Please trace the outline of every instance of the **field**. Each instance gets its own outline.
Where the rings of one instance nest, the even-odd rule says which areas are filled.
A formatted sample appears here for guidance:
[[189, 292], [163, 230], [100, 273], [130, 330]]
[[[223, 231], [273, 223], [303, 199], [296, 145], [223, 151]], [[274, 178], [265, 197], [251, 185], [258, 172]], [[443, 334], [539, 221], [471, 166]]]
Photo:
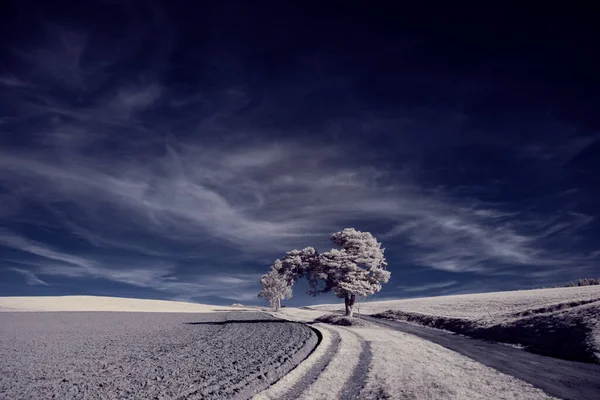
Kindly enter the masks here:
[[306, 325], [278, 320], [265, 313], [235, 312], [202, 314], [182, 313], [65, 312], [1, 313], [0, 318], [0, 399], [99, 399], [112, 398], [135, 399], [165, 398], [206, 399], [246, 399], [278, 380], [305, 358], [317, 344], [317, 335]]
[[[448, 296], [373, 302], [367, 302], [360, 305], [360, 312], [367, 314], [424, 325], [481, 338], [524, 346], [533, 351], [557, 357], [590, 362], [600, 362], [600, 286], [579, 287], [531, 290]], [[340, 305], [325, 305], [313, 307], [322, 310], [340, 310]]]
[[95, 311], [142, 312], [181, 312], [204, 313], [218, 311], [232, 311], [240, 308], [208, 305], [194, 303], [158, 300], [124, 298], [96, 296], [45, 296], [43, 297], [0, 297], [0, 312], [8, 312], [21, 311], [25, 312], [40, 311]]
[[[339, 326], [315, 321], [341, 305], [322, 306], [318, 309], [287, 308], [267, 313], [256, 308], [220, 307], [196, 304], [148, 300], [78, 297], [0, 298], [0, 327], [0, 399], [148, 399], [235, 399], [276, 400], [422, 399], [583, 399], [600, 389], [596, 365], [589, 364], [559, 373], [565, 380], [544, 377], [546, 383], [537, 380], [542, 376], [539, 366], [526, 376], [498, 369], [427, 339], [367, 322], [360, 326]], [[578, 292], [555, 290], [543, 294], [520, 292], [473, 295], [487, 310], [457, 310], [473, 302], [468, 296], [461, 296], [362, 304], [362, 311], [379, 312], [408, 302], [414, 310], [448, 310], [453, 317], [477, 322], [496, 307], [495, 316], [501, 318], [579, 299], [589, 302], [579, 307], [591, 307], [598, 291], [587, 289]], [[507, 346], [495, 345], [500, 354], [505, 349], [539, 357]], [[500, 359], [512, 363], [501, 354]]]
[[[3, 360], [0, 379], [0, 399], [86, 398], [245, 399], [254, 395], [254, 399], [384, 399], [409, 398], [429, 399], [450, 398], [546, 399], [551, 397], [529, 384], [420, 338], [375, 327], [349, 328], [312, 322], [326, 312], [289, 308], [276, 314], [277, 318], [255, 311], [183, 303], [143, 300], [85, 297], [56, 298], [0, 298], [0, 309], [30, 311], [0, 313], [0, 356]], [[310, 353], [317, 341], [313, 331], [319, 332], [319, 345]], [[142, 313], [155, 309], [178, 312]], [[70, 308], [95, 312], [65, 312]], [[308, 322], [313, 330], [298, 322]], [[203, 314], [194, 314], [199, 310], [208, 311]], [[31, 312], [44, 310], [64, 312]]]

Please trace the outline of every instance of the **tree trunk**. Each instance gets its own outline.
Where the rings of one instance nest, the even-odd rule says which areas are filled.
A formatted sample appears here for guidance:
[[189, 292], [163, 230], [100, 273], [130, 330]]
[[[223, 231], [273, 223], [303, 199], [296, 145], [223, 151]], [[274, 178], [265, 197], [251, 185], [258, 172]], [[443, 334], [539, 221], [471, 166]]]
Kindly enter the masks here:
[[281, 299], [277, 299], [275, 303], [275, 309], [278, 310], [280, 309], [281, 305]]
[[351, 317], [353, 317], [353, 308], [355, 301], [355, 295], [353, 294], [348, 296], [346, 296], [345, 299], [345, 306], [346, 316]]

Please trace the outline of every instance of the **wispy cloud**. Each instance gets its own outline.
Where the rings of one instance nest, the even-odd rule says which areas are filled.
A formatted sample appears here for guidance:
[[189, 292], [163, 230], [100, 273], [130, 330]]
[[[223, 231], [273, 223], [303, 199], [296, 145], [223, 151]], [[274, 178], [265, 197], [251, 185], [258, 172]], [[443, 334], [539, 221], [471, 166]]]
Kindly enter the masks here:
[[10, 88], [18, 88], [25, 87], [29, 86], [29, 83], [19, 79], [12, 75], [3, 75], [5, 76], [0, 76], [0, 84]]
[[[265, 264], [288, 249], [310, 245], [328, 247], [327, 234], [348, 226], [371, 230], [387, 246], [392, 268], [404, 264], [451, 272], [493, 276], [522, 273], [523, 267], [531, 277], [555, 275], [572, 265], [591, 266], [598, 257], [597, 249], [577, 248], [579, 233], [595, 222], [593, 216], [571, 210], [545, 211], [463, 195], [454, 187], [440, 187], [421, 176], [418, 165], [402, 158], [455, 140], [427, 121], [419, 128], [410, 115], [339, 117], [333, 115], [323, 125], [288, 127], [271, 121], [270, 115], [279, 111], [279, 96], [272, 102], [269, 93], [254, 99], [246, 85], [219, 81], [216, 90], [196, 81], [184, 90], [161, 79], [161, 53], [169, 54], [167, 39], [158, 45], [155, 64], [129, 70], [128, 55], [138, 48], [150, 51], [141, 34], [133, 33], [110, 46], [110, 54], [87, 33], [48, 24], [45, 37], [28, 52], [15, 51], [23, 68], [1, 75], [0, 84], [16, 96], [9, 101], [19, 112], [1, 120], [7, 136], [19, 145], [0, 147], [0, 216], [14, 231], [0, 231], [0, 245], [30, 254], [31, 274], [77, 278], [97, 278], [188, 296], [211, 296], [224, 290], [248, 297], [255, 288], [257, 276], [236, 273], [205, 276], [211, 261], [246, 261]], [[567, 161], [598, 141], [597, 134], [573, 139], [558, 139], [558, 145], [523, 146], [526, 157]], [[358, 137], [344, 136], [348, 125], [360, 126], [359, 135], [403, 129], [400, 141], [386, 160], [368, 146], [360, 148]], [[50, 224], [79, 246], [48, 245], [20, 231], [17, 227], [42, 225]], [[180, 261], [193, 260], [197, 273], [185, 281], [178, 267]], [[471, 188], [489, 195], [488, 182], [476, 182]], [[32, 208], [49, 215], [48, 221], [39, 221]], [[321, 131], [333, 130], [336, 134], [318, 139]], [[130, 72], [121, 76], [113, 72], [122, 68]], [[434, 284], [418, 287], [435, 289]], [[307, 90], [299, 85], [298, 93]]]
[[16, 272], [24, 276], [27, 284], [32, 286], [39, 285], [48, 286], [48, 283], [47, 283], [39, 278], [32, 272], [28, 270], [20, 268], [12, 267], [8, 269], [11, 271]]
[[69, 264], [74, 265], [85, 271], [93, 270], [93, 263], [84, 258], [64, 253], [58, 252], [43, 245], [29, 240], [23, 237], [13, 234], [6, 230], [0, 230], [0, 245], [11, 248], [16, 249], [38, 256], [48, 259], [65, 262]]
[[[177, 150], [169, 146], [149, 164], [143, 159], [82, 158], [79, 154], [64, 152], [59, 160], [41, 153], [0, 153], [0, 180], [10, 184], [15, 193], [25, 193], [44, 203], [70, 202], [83, 212], [96, 231], [92, 236], [84, 229], [78, 232], [91, 241], [109, 246], [115, 241], [97, 236], [108, 228], [106, 220], [97, 214], [99, 208], [118, 216], [119, 220], [170, 241], [192, 243], [212, 237], [247, 253], [270, 253], [308, 244], [353, 220], [386, 221], [395, 225], [379, 236], [387, 242], [400, 241], [408, 246], [406, 254], [417, 265], [454, 272], [494, 272], [506, 265], [529, 265], [539, 267], [554, 267], [581, 260], [580, 256], [554, 251], [543, 246], [545, 239], [568, 234], [592, 221], [591, 216], [566, 212], [558, 219], [554, 216], [541, 217], [523, 212], [506, 212], [489, 205], [474, 206], [436, 191], [426, 191], [412, 183], [384, 183], [388, 172], [370, 167], [347, 166], [340, 150], [328, 147], [313, 147], [297, 142], [282, 142], [254, 146], [204, 147], [194, 143], [177, 143]], [[84, 267], [87, 262], [75, 260]], [[43, 256], [59, 257], [50, 253]]]
[[443, 282], [438, 282], [429, 284], [414, 286], [398, 286], [397, 288], [401, 289], [405, 292], [419, 292], [445, 288], [456, 285], [459, 282], [455, 281], [445, 281]]
[[[115, 115], [119, 115], [125, 118], [131, 117], [136, 112], [144, 110], [153, 105], [161, 96], [161, 87], [155, 82], [147, 84], [140, 84], [119, 89], [117, 93], [106, 106], [106, 113], [112, 112], [112, 119]], [[99, 117], [103, 114], [102, 110], [98, 109]]]
[[[600, 139], [600, 134], [595, 134], [584, 136], [573, 135], [551, 143], [535, 143], [519, 149], [519, 154], [523, 157], [527, 157], [550, 162], [554, 162], [563, 165], [571, 161], [587, 148], [597, 143]], [[576, 128], [569, 126], [565, 130], [572, 131]]]
[[257, 292], [258, 282], [261, 274], [255, 273], [232, 273], [228, 274], [216, 273], [208, 276], [202, 275], [192, 275], [183, 280], [174, 276], [175, 268], [171, 265], [161, 263], [138, 265], [134, 262], [124, 265], [118, 265], [109, 267], [94, 259], [64, 253], [14, 234], [4, 231], [0, 237], [0, 246], [9, 247], [36, 256], [34, 259], [22, 259], [17, 262], [29, 268], [10, 268], [10, 270], [24, 275], [29, 285], [49, 285], [38, 276], [57, 276], [71, 278], [103, 279], [144, 288], [149, 288], [167, 293], [178, 298], [190, 300], [195, 298], [218, 297], [240, 300], [254, 299]]

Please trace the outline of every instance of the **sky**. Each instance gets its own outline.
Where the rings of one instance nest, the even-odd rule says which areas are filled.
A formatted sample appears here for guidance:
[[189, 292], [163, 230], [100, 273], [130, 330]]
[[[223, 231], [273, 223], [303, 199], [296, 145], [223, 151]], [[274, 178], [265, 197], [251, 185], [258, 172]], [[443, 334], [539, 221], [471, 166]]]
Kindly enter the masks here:
[[[373, 300], [534, 288], [600, 275], [600, 99], [595, 20], [590, 10], [425, 8], [342, 3], [244, 2], [115, 1], [83, 2], [5, 1], [0, 8], [0, 296], [95, 295], [182, 300], [214, 304], [261, 304], [259, 277], [288, 250], [312, 246], [323, 252], [330, 249], [329, 235], [348, 226], [373, 233], [383, 244], [393, 278]], [[332, 296], [307, 297], [304, 282], [298, 282], [289, 306], [336, 301]]]

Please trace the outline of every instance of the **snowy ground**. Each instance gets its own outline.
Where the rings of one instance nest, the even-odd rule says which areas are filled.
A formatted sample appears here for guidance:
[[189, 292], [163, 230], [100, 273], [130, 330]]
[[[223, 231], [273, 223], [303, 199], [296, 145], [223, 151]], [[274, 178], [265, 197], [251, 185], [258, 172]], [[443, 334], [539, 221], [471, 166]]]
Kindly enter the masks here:
[[[312, 326], [324, 332], [324, 340], [317, 350], [297, 368], [273, 386], [253, 398], [256, 400], [273, 399], [433, 399], [547, 399], [552, 397], [526, 383], [496, 371], [459, 354], [417, 337], [377, 327], [341, 327], [317, 323]], [[309, 322], [325, 313], [320, 311], [286, 308], [275, 314], [283, 318]], [[304, 390], [297, 390], [299, 381]]]
[[152, 399], [246, 399], [278, 380], [305, 358], [317, 345], [317, 335], [306, 325], [276, 320], [264, 313], [239, 312], [200, 314], [180, 313], [62, 312], [1, 313], [0, 319], [0, 398], [13, 400], [22, 399]]
[[193, 303], [171, 301], [140, 299], [94, 296], [41, 296], [37, 297], [0, 297], [0, 312], [5, 311], [97, 311], [138, 312], [182, 312], [205, 313], [209, 312], [234, 310], [239, 308], [216, 306]]
[[[373, 302], [367, 302], [360, 305], [360, 312], [448, 330], [459, 333], [496, 341], [522, 345], [533, 351], [557, 357], [589, 362], [600, 362], [600, 286], [530, 290], [449, 296]], [[314, 307], [320, 310], [341, 310], [340, 305], [325, 305]]]
[[[525, 382], [436, 344], [415, 336], [373, 325], [365, 327], [345, 327], [313, 322], [319, 317], [341, 307], [337, 305], [318, 310], [287, 308], [272, 314], [278, 318], [278, 323], [256, 311], [243, 310], [216, 312], [223, 308], [196, 304], [125, 299], [79, 297], [31, 299], [0, 298], [0, 307], [3, 311], [74, 309], [117, 311], [184, 311], [188, 313], [108, 312], [0, 312], [0, 399], [88, 398], [241, 399], [328, 399], [550, 399], [549, 395]], [[512, 313], [531, 309], [513, 305]], [[309, 325], [290, 324], [280, 319], [303, 322]], [[193, 314], [195, 310], [209, 311], [205, 314]]]
[[[574, 287], [500, 292], [445, 296], [383, 301], [367, 301], [359, 305], [360, 311], [366, 314], [373, 314], [383, 312], [391, 309], [430, 315], [471, 319], [491, 319], [497, 322], [503, 322], [509, 315], [549, 306], [573, 301], [600, 300], [600, 286], [587, 286], [585, 287]], [[343, 302], [336, 304], [323, 305], [311, 307], [328, 311], [343, 309]]]

